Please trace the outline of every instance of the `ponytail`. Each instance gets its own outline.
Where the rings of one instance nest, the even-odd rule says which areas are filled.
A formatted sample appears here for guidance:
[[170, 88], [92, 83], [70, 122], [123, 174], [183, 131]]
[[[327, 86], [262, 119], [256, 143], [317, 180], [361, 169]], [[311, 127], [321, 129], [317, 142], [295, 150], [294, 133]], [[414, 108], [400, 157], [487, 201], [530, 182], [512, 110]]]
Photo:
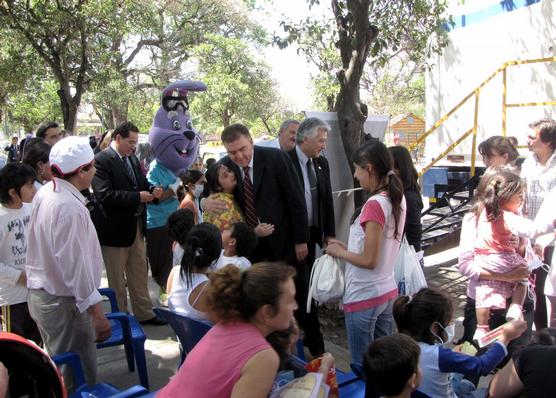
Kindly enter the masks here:
[[394, 238], [401, 241], [400, 231], [398, 231], [399, 220], [401, 213], [401, 203], [404, 195], [403, 186], [401, 181], [399, 177], [391, 170], [387, 173], [388, 183], [388, 193], [392, 206], [392, 212], [394, 216], [395, 223]]
[[181, 276], [186, 278], [186, 285], [191, 287], [192, 279], [193, 272], [206, 272], [209, 267], [218, 260], [221, 253], [222, 245], [221, 234], [217, 227], [209, 223], [202, 223], [191, 228], [185, 240], [184, 247], [184, 253], [181, 262]]
[[487, 220], [490, 222], [495, 221], [502, 213], [501, 205], [511, 199], [513, 195], [520, 194], [524, 191], [524, 183], [518, 175], [509, 170], [500, 170], [488, 179], [481, 183], [484, 188], [482, 197], [483, 207], [486, 213]]
[[497, 195], [499, 188], [499, 183], [501, 182], [494, 178], [486, 185], [484, 193], [483, 202], [484, 209], [486, 213], [486, 217], [489, 222], [495, 221], [499, 217], [500, 213], [500, 203], [499, 199]]

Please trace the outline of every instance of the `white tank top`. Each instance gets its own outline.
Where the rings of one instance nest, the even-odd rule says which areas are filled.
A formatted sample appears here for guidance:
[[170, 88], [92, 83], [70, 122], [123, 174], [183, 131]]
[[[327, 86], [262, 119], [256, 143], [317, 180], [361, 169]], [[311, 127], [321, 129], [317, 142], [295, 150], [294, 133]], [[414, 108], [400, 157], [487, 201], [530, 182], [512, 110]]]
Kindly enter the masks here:
[[193, 307], [199, 298], [204, 294], [204, 290], [207, 284], [204, 285], [193, 303], [191, 305], [189, 298], [192, 291], [199, 285], [208, 281], [207, 275], [196, 273], [192, 274], [191, 283], [188, 287], [185, 276], [182, 279], [179, 268], [177, 265], [178, 271], [174, 272], [172, 290], [168, 298], [168, 306], [170, 310], [187, 316], [193, 319], [204, 321], [208, 321], [207, 314], [197, 310]]

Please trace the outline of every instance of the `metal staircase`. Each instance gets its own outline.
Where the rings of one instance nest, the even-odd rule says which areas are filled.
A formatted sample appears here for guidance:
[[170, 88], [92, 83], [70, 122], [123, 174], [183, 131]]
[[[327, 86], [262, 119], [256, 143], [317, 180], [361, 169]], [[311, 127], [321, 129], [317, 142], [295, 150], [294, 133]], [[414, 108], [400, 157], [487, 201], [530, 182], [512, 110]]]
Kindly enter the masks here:
[[435, 170], [434, 165], [454, 150], [459, 144], [470, 136], [472, 137], [471, 167], [467, 168], [468, 178], [462, 178], [455, 184], [449, 180], [436, 182], [427, 187], [423, 186], [423, 194], [437, 200], [426, 210], [422, 214], [423, 233], [422, 238], [422, 247], [426, 249], [460, 229], [463, 216], [469, 209], [474, 190], [478, 184], [480, 174], [483, 169], [476, 167], [478, 122], [479, 114], [479, 101], [481, 90], [497, 76], [501, 75], [502, 79], [501, 105], [502, 109], [501, 134], [505, 137], [507, 124], [506, 120], [507, 110], [520, 107], [543, 106], [556, 106], [556, 100], [551, 100], [536, 102], [509, 103], [507, 99], [507, 75], [508, 69], [528, 64], [549, 63], [556, 63], [556, 56], [536, 59], [511, 61], [505, 63], [488, 77], [434, 124], [409, 147], [410, 152], [424, 142], [426, 138], [435, 132], [460, 108], [471, 102], [474, 107], [473, 125], [447, 146], [445, 150], [435, 156], [430, 163], [423, 166], [419, 172], [420, 176]]
[[464, 214], [470, 209], [474, 191], [478, 184], [480, 177], [479, 175], [475, 175], [448, 191], [442, 194], [440, 198], [422, 213], [422, 226], [423, 224], [421, 247], [424, 250], [455, 232], [460, 230]]

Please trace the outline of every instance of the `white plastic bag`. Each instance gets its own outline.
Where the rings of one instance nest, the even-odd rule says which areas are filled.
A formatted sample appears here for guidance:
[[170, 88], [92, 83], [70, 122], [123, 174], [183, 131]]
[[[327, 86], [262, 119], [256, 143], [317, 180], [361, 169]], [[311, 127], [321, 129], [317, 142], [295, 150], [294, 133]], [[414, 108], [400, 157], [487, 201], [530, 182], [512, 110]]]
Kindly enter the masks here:
[[421, 289], [427, 287], [427, 283], [417, 255], [412, 245], [409, 245], [404, 235], [401, 243], [399, 252], [396, 261], [394, 271], [394, 277], [397, 284], [400, 295], [413, 295]]
[[339, 299], [343, 296], [345, 284], [343, 266], [340, 260], [329, 255], [325, 254], [314, 261], [310, 279], [307, 302], [307, 312], [310, 313], [311, 299], [321, 303]]

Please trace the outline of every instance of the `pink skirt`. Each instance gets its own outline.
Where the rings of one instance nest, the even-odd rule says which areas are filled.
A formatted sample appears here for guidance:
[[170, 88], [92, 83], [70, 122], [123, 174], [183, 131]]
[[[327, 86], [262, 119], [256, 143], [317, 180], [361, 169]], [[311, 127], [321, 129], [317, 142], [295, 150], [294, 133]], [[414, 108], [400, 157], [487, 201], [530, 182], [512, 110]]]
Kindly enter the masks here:
[[[476, 308], [488, 308], [505, 309], [506, 305], [507, 299], [511, 297], [514, 290], [517, 284], [516, 282], [508, 282], [496, 280], [489, 280], [479, 279], [476, 285]], [[509, 272], [518, 267], [526, 266], [526, 260], [517, 253], [506, 253], [480, 254], [475, 254], [475, 259], [476, 265], [490, 272], [503, 273]]]

